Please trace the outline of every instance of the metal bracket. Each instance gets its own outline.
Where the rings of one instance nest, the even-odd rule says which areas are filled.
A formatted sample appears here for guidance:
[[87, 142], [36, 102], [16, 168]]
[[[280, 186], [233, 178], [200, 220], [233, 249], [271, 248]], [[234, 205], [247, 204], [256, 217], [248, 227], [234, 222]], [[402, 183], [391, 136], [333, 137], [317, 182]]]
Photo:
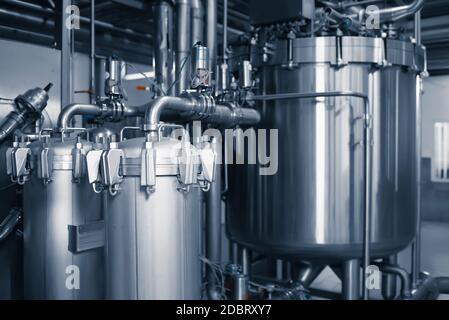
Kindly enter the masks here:
[[179, 179], [181, 184], [187, 186], [195, 183], [198, 175], [198, 170], [199, 164], [197, 160], [198, 156], [195, 149], [188, 143], [184, 143], [181, 150], [181, 154], [179, 164]]
[[48, 184], [51, 180], [51, 178], [53, 167], [53, 152], [45, 143], [43, 148], [39, 154], [38, 161], [38, 167], [37, 174], [38, 178], [43, 179], [44, 183], [44, 184]]
[[120, 173], [120, 167], [122, 160], [124, 157], [124, 152], [120, 149], [113, 148], [108, 150], [104, 151], [101, 157], [101, 164], [100, 168], [101, 174], [103, 181], [103, 185], [109, 186], [110, 195], [114, 196], [117, 194], [119, 186], [123, 179], [123, 177]]
[[79, 182], [80, 179], [85, 171], [85, 155], [83, 149], [83, 144], [79, 141], [75, 144], [75, 148], [72, 151], [72, 175], [74, 182]]
[[7, 170], [11, 176], [11, 180], [18, 183], [19, 185], [23, 185], [26, 181], [30, 171], [28, 164], [28, 158], [31, 154], [31, 150], [27, 147], [20, 147], [14, 148], [10, 148], [10, 151], [8, 148], [7, 155], [10, 155], [10, 163], [6, 163], [9, 167]]
[[99, 175], [101, 159], [103, 152], [103, 150], [92, 150], [87, 153], [86, 158], [88, 175], [89, 183], [91, 184], [95, 183], [99, 181]]
[[153, 142], [146, 142], [145, 147], [142, 151], [141, 160], [141, 186], [147, 187], [147, 193], [150, 193], [154, 191], [154, 187], [156, 183], [156, 151], [153, 147]]
[[215, 155], [214, 151], [210, 148], [207, 148], [199, 150], [199, 154], [201, 163], [201, 175], [202, 179], [210, 183], [214, 181], [215, 179]]
[[68, 250], [73, 253], [79, 253], [99, 248], [104, 247], [105, 243], [105, 225], [104, 221], [98, 221], [92, 223], [76, 226], [72, 225], [68, 225], [68, 235], [69, 239], [68, 244]]

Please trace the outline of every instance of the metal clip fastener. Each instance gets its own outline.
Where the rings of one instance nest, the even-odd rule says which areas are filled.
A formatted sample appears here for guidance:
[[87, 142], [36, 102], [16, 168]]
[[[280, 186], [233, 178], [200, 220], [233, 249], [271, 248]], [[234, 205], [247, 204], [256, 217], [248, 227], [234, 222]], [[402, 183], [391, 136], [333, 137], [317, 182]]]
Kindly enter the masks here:
[[28, 164], [28, 156], [31, 155], [31, 150], [28, 148], [19, 147], [12, 152], [12, 164], [13, 180], [18, 182], [18, 184], [23, 185], [26, 181], [27, 177], [30, 172]]
[[49, 184], [47, 183], [51, 182], [51, 178], [53, 167], [52, 168], [53, 160], [53, 151], [47, 146], [45, 144], [39, 155], [38, 160], [38, 167], [37, 174], [38, 178], [43, 179], [44, 184]]
[[141, 158], [141, 186], [146, 187], [148, 194], [154, 192], [154, 188], [156, 183], [156, 151], [153, 147], [153, 142], [146, 142], [145, 147], [142, 151]]
[[[83, 149], [83, 145], [80, 139], [78, 138], [76, 145], [75, 143], [75, 147], [72, 151], [72, 172], [73, 182], [78, 183], [83, 174], [85, 170], [85, 155]], [[98, 167], [97, 170], [98, 172]]]
[[199, 150], [199, 154], [201, 163], [201, 179], [206, 181], [209, 182], [213, 182], [215, 179], [215, 154], [213, 150], [209, 147], [210, 148], [206, 148]]
[[190, 185], [196, 183], [197, 178], [199, 169], [198, 156], [195, 148], [190, 145], [190, 143], [184, 143], [181, 150], [181, 154], [179, 164], [179, 180], [182, 185]]
[[99, 182], [99, 175], [101, 159], [103, 152], [103, 150], [92, 150], [88, 152], [86, 156], [87, 168], [89, 183], [92, 184]]
[[101, 164], [100, 168], [101, 174], [103, 181], [103, 185], [109, 186], [109, 191], [112, 196], [116, 195], [119, 189], [119, 186], [123, 179], [123, 177], [120, 173], [120, 167], [124, 154], [123, 150], [114, 148], [112, 148], [103, 152], [101, 159]]

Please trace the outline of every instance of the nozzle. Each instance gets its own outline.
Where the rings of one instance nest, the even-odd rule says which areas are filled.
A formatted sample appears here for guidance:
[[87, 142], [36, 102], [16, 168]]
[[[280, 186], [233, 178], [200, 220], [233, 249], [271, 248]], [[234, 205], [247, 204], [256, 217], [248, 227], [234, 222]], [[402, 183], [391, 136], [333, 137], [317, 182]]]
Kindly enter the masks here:
[[53, 83], [50, 82], [44, 89], [44, 91], [49, 92], [52, 87], [53, 87]]

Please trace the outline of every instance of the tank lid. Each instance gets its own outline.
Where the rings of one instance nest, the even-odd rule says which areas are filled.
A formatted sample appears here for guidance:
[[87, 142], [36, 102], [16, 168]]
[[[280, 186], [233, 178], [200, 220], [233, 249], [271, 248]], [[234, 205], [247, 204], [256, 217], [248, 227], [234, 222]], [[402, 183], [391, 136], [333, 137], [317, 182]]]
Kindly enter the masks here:
[[289, 49], [288, 40], [282, 39], [276, 39], [267, 43], [261, 42], [253, 53], [252, 60], [254, 67], [273, 66], [286, 66], [288, 62], [296, 66], [303, 64], [318, 63], [328, 63], [332, 65], [340, 66], [353, 63], [365, 63], [377, 65], [381, 67], [397, 66], [408, 67], [412, 70], [419, 72], [425, 71], [425, 60], [426, 52], [424, 47], [415, 44], [408, 41], [378, 38], [349, 36], [339, 37], [326, 37], [303, 38], [297, 38], [292, 40], [292, 61], [289, 61]]
[[[165, 138], [160, 141], [151, 143], [151, 148], [155, 156], [156, 174], [157, 176], [170, 175], [179, 175], [179, 166], [181, 162], [181, 157], [183, 149], [195, 150], [195, 147], [188, 142], [184, 142], [173, 138]], [[125, 176], [140, 176], [141, 172], [142, 156], [144, 151], [147, 147], [145, 138], [137, 138], [124, 141], [118, 144], [118, 148], [124, 151], [124, 158], [122, 162], [122, 174]]]
[[52, 175], [54, 170], [63, 171], [72, 171], [74, 181], [77, 182], [80, 178], [86, 174], [86, 161], [85, 156], [93, 147], [90, 142], [76, 138], [66, 139], [56, 138], [48, 138], [36, 141], [28, 145], [30, 158], [28, 160], [31, 174], [35, 175], [46, 183], [50, 183], [52, 180]]

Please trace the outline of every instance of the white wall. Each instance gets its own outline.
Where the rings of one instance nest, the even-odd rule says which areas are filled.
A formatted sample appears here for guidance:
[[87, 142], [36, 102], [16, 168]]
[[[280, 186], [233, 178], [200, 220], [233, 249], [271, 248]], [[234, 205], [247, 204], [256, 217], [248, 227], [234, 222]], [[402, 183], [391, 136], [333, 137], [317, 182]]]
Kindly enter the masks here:
[[424, 93], [422, 101], [422, 157], [431, 157], [433, 153], [433, 126], [435, 122], [448, 121], [449, 123], [449, 75], [444, 76], [437, 76], [426, 78], [423, 83]]
[[[61, 109], [60, 102], [60, 51], [53, 49], [36, 45], [23, 43], [0, 39], [0, 97], [13, 99], [18, 95], [23, 93], [30, 88], [43, 87], [52, 81], [55, 84], [50, 93], [50, 99], [46, 109], [54, 125], [56, 124], [57, 118]], [[80, 53], [75, 53], [73, 65], [73, 91], [88, 90], [90, 85], [89, 76], [90, 72], [89, 68], [90, 64], [88, 56]], [[145, 91], [138, 91], [134, 88], [138, 85], [148, 85], [147, 80], [138, 80], [124, 82], [124, 87], [128, 95], [128, 105], [140, 105], [149, 101], [150, 97], [149, 93]], [[89, 96], [85, 93], [73, 94], [73, 102], [89, 103]], [[11, 106], [7, 104], [0, 104], [0, 120], [11, 110]], [[147, 72], [151, 67], [138, 64], [133, 64], [140, 71]], [[136, 71], [130, 69], [131, 74]], [[48, 122], [45, 126], [49, 126]]]

